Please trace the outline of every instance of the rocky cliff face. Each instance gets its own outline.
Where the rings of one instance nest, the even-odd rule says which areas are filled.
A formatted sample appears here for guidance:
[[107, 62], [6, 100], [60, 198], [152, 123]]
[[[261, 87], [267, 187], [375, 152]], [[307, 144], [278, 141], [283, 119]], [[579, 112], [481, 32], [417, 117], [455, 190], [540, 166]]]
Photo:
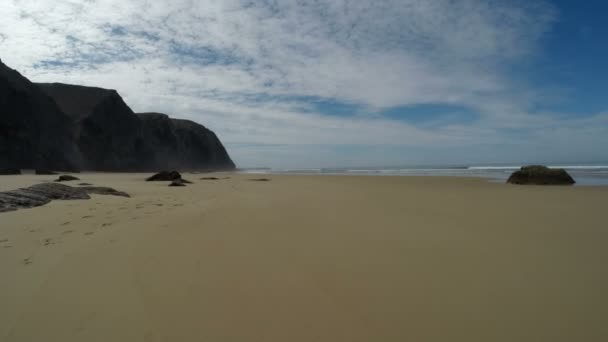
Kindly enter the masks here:
[[139, 119], [125, 103], [116, 91], [97, 88], [54, 83], [52, 84], [37, 84], [43, 91], [53, 98], [63, 112], [67, 114], [72, 120], [75, 128], [77, 144], [84, 158], [83, 169], [105, 171], [136, 171], [142, 169], [150, 156], [143, 140], [142, 125]]
[[192, 169], [219, 170], [234, 169], [234, 164], [222, 144], [214, 133], [206, 128], [191, 121], [171, 119], [163, 114], [152, 113], [136, 115], [115, 90], [54, 83], [35, 84], [0, 62], [0, 170], [5, 169], [89, 170], [106, 171], [156, 171], [160, 169]]
[[171, 119], [167, 115], [155, 113], [135, 114], [124, 102], [116, 91], [103, 89], [54, 83], [55, 84], [39, 84], [42, 90], [53, 98], [59, 106], [74, 121], [78, 145], [84, 157], [84, 169], [111, 171], [146, 171], [163, 169], [234, 169], [234, 165], [224, 147], [213, 132], [200, 125], [190, 121]]
[[235, 166], [221, 142], [213, 132], [203, 126], [188, 120], [171, 119], [167, 115], [159, 113], [143, 113], [138, 115], [143, 124], [144, 140], [152, 146], [158, 146], [154, 149], [151, 161], [161, 169], [206, 169], [213, 165], [217, 168], [224, 169], [233, 169]]
[[36, 86], [16, 71], [9, 68], [0, 61], [0, 169], [6, 168], [27, 169], [42, 168], [60, 170], [73, 170], [81, 164], [81, 158], [74, 142], [71, 120], [59, 108], [53, 100]]

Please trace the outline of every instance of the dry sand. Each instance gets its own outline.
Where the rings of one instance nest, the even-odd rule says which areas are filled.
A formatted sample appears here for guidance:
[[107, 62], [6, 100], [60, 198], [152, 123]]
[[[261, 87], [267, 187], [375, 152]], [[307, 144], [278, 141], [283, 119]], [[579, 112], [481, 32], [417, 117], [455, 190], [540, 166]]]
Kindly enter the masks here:
[[[230, 179], [202, 182], [203, 175], [184, 175], [197, 183], [184, 188], [169, 188], [166, 183], [145, 183], [141, 174], [81, 174], [81, 180], [130, 192], [133, 198], [95, 196], [89, 201], [56, 201], [44, 207], [0, 214], [0, 341], [258, 341], [262, 342], [361, 341], [549, 341], [608, 341], [608, 187], [526, 187], [495, 184], [475, 179], [414, 177], [270, 176], [271, 182], [250, 182], [251, 175], [229, 175]], [[0, 176], [0, 191], [31, 185], [54, 176]]]

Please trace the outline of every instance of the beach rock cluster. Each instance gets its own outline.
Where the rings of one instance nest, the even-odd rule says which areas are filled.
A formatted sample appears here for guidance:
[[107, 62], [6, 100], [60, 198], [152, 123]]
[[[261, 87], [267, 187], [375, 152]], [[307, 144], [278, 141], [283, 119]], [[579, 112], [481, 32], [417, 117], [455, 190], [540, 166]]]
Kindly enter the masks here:
[[180, 173], [176, 171], [161, 171], [146, 179], [146, 181], [172, 181], [177, 179], [181, 179], [182, 177]]
[[182, 178], [181, 174], [176, 171], [162, 171], [157, 173], [146, 179], [146, 181], [170, 181], [169, 186], [185, 186], [185, 184], [192, 184], [192, 182]]
[[67, 200], [90, 199], [89, 194], [112, 195], [116, 196], [129, 197], [127, 193], [121, 192], [111, 188], [99, 187], [72, 187], [57, 183], [42, 183], [26, 188], [3, 192], [0, 192], [0, 213], [5, 212], [12, 211], [20, 209], [38, 207], [46, 204], [53, 200]]
[[0, 61], [0, 169], [37, 169], [41, 171], [54, 170], [68, 172], [87, 170], [118, 172], [131, 171], [147, 171], [173, 168], [211, 170], [230, 170], [236, 168], [216, 134], [201, 125], [191, 121], [173, 119], [164, 114], [157, 113], [135, 114], [115, 90], [55, 83], [32, 83], [16, 71], [9, 68]]
[[522, 185], [571, 185], [575, 184], [574, 179], [563, 169], [553, 169], [540, 165], [532, 165], [528, 166], [525, 166], [511, 175], [506, 183]]

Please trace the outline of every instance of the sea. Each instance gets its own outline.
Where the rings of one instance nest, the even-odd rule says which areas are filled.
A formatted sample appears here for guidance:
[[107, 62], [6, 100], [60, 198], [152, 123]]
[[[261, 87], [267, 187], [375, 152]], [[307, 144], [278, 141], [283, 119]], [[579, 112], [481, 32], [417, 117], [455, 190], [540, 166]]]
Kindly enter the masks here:
[[[376, 176], [445, 176], [485, 178], [492, 182], [505, 182], [512, 173], [521, 168], [521, 165], [480, 165], [458, 166], [450, 165], [452, 166], [444, 166], [388, 167], [342, 168], [249, 168], [239, 169], [239, 172], [249, 174], [283, 174], [306, 175], [353, 175]], [[556, 164], [547, 166], [553, 168], [564, 168], [575, 180], [577, 186], [608, 186], [608, 163], [603, 165], [562, 165]]]

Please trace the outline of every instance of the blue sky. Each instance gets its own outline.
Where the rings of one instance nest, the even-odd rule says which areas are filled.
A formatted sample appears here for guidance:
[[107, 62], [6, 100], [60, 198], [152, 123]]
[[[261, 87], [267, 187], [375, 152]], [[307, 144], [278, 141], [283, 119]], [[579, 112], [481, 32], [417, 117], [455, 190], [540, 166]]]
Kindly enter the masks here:
[[604, 1], [527, 0], [322, 0], [314, 1], [188, 0], [160, 1], [132, 0], [57, 0], [25, 1], [7, 0], [0, 2], [0, 59], [36, 82], [56, 81], [117, 89], [136, 112], [157, 111], [203, 123], [218, 134], [240, 167], [321, 167], [444, 164], [608, 162], [608, 104], [606, 98], [608, 47], [608, 24], [603, 22], [608, 6]]
[[605, 42], [608, 35], [608, 24], [605, 19], [608, 12], [608, 3], [600, 0], [584, 1], [575, 1], [562, 0], [554, 2], [559, 12], [559, 16], [542, 46], [543, 50], [535, 64], [537, 71], [531, 70], [531, 79], [541, 87], [553, 85], [564, 89], [563, 102], [547, 105], [552, 110], [560, 112], [572, 112], [584, 115], [590, 115], [605, 110], [607, 106], [606, 95], [608, 75], [608, 46]]

